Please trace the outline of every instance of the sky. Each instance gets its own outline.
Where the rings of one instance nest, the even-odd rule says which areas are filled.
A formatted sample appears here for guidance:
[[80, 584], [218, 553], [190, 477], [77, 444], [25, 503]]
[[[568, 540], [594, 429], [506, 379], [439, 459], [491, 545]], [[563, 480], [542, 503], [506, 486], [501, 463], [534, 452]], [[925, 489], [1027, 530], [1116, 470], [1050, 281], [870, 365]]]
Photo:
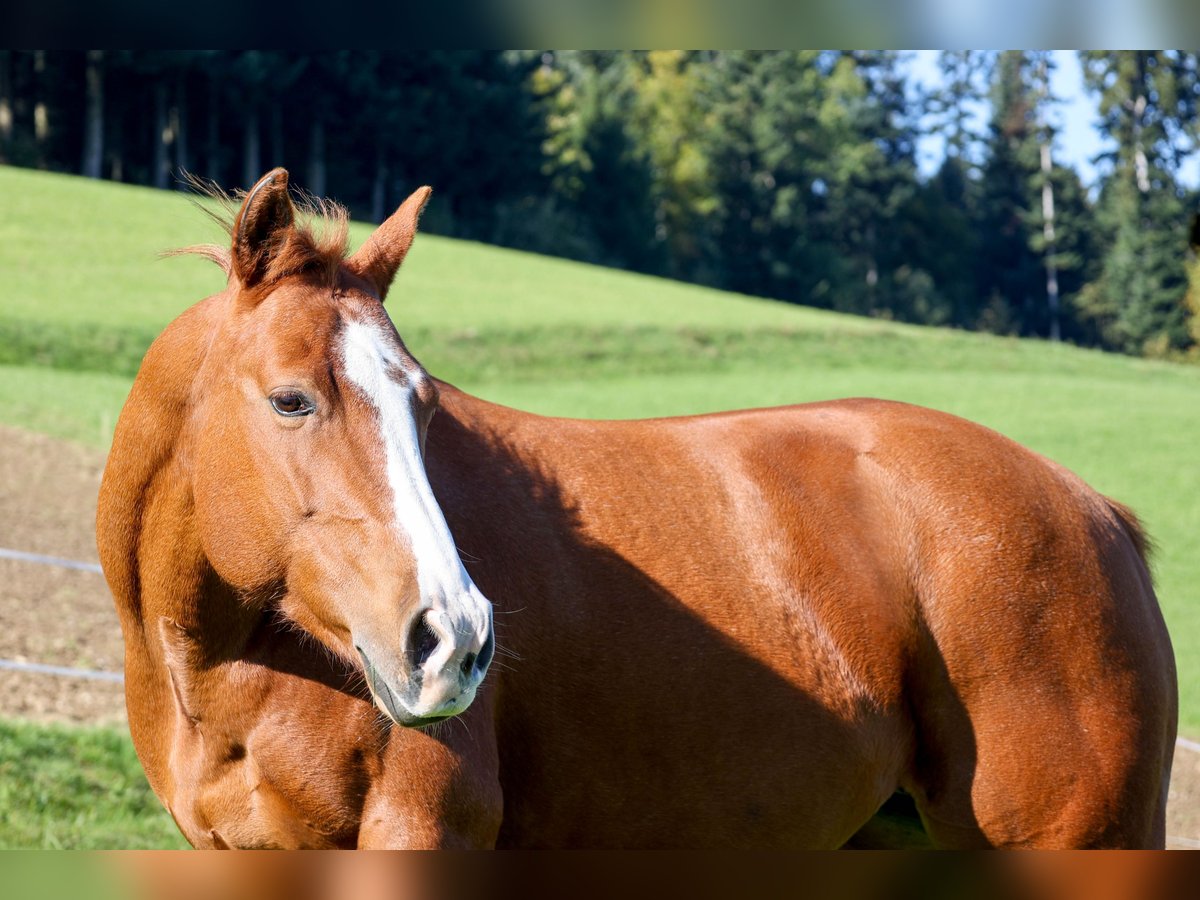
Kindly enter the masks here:
[[[1112, 144], [1104, 139], [1096, 126], [1098, 118], [1098, 98], [1084, 89], [1082, 69], [1076, 51], [1054, 51], [1056, 66], [1051, 78], [1052, 90], [1061, 101], [1051, 112], [1050, 123], [1059, 126], [1054, 149], [1056, 161], [1074, 167], [1086, 185], [1095, 186], [1100, 173], [1092, 159]], [[937, 66], [938, 50], [913, 51], [910, 64], [913, 80], [928, 87], [940, 83], [941, 75]], [[944, 156], [944, 142], [939, 136], [926, 136], [918, 142], [918, 161], [923, 174], [932, 174]], [[1179, 178], [1184, 184], [1194, 187], [1200, 184], [1200, 154], [1193, 154], [1183, 165]], [[977, 124], [983, 126], [989, 112], [985, 103], [977, 112]]]

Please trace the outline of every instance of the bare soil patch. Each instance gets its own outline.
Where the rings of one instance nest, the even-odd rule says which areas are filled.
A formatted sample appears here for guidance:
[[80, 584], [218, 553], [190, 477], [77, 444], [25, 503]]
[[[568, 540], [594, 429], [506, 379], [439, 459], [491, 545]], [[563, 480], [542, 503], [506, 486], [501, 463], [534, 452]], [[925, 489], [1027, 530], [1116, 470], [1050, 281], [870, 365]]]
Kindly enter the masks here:
[[[103, 453], [0, 425], [0, 547], [90, 562], [97, 561], [94, 534], [96, 499], [105, 457]], [[117, 618], [105, 580], [98, 574], [0, 558], [0, 658], [120, 672], [124, 646]], [[123, 694], [120, 684], [0, 670], [0, 716], [81, 724], [108, 724], [125, 721]]]
[[1175, 752], [1171, 783], [1168, 798], [1168, 814], [1167, 827], [1169, 848], [1182, 849], [1200, 849], [1200, 751], [1177, 745]]
[[[103, 453], [0, 425], [0, 547], [96, 562], [94, 535], [96, 497], [104, 462]], [[0, 658], [111, 671], [121, 670], [124, 647], [117, 618], [104, 578], [97, 574], [0, 559]], [[118, 684], [0, 670], [0, 717], [85, 724], [125, 723], [123, 691]], [[1177, 747], [1168, 810], [1168, 831], [1177, 847], [1195, 847], [1200, 841], [1200, 751]]]

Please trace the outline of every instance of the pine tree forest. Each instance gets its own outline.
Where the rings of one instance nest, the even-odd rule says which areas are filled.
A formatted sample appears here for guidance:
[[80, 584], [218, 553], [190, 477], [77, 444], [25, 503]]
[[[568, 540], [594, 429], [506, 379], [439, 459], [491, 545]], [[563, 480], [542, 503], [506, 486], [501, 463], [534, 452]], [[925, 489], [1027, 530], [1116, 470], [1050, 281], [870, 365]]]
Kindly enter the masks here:
[[[1200, 196], [1180, 181], [1180, 169], [1200, 137], [1200, 54], [1176, 51], [1086, 51], [1079, 53], [1088, 95], [1110, 150], [1093, 185], [1054, 156], [1053, 55], [1043, 51], [942, 51], [940, 87], [915, 90], [901, 54], [894, 51], [642, 51], [495, 52], [496, 51], [0, 51], [0, 163], [182, 190], [184, 171], [229, 188], [246, 187], [268, 167], [285, 165], [300, 189], [340, 200], [359, 218], [379, 220], [419, 183], [437, 190], [424, 224], [432, 231], [857, 314], [1077, 343], [1137, 355], [1200, 359], [1200, 227], [1192, 227]], [[916, 143], [931, 132], [944, 139], [945, 154], [933, 173], [919, 170]], [[987, 109], [982, 127], [966, 110]]]

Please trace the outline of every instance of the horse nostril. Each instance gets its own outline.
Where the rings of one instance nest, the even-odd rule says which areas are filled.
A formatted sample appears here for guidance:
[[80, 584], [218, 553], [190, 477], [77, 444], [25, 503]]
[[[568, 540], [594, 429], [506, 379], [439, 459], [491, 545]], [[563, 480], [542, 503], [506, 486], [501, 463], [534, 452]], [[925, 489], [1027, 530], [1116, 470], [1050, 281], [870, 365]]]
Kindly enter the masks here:
[[477, 667], [482, 671], [486, 670], [493, 656], [495, 648], [495, 643], [494, 632], [489, 630], [488, 636], [478, 656]]
[[475, 653], [468, 652], [464, 657], [460, 668], [461, 672], [464, 676], [469, 678], [472, 674], [473, 669], [477, 656]]
[[412, 665], [414, 670], [421, 669], [440, 643], [440, 639], [427, 620], [427, 613], [421, 615], [415, 624], [409, 640], [410, 651], [412, 655]]

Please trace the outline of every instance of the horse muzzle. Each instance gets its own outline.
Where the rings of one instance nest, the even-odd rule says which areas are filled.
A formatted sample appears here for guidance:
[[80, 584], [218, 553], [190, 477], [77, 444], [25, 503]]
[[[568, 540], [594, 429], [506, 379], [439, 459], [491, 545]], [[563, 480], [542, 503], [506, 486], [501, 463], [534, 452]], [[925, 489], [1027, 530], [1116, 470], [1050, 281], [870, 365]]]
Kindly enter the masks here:
[[388, 665], [388, 660], [397, 658], [395, 654], [378, 654], [371, 647], [356, 643], [355, 648], [361, 658], [367, 682], [377, 706], [397, 724], [407, 727], [420, 727], [460, 714], [469, 707], [494, 655], [495, 641], [489, 608], [488, 620], [482, 630], [455, 624], [445, 612], [433, 609], [421, 610], [411, 621], [406, 631], [398, 665]]

